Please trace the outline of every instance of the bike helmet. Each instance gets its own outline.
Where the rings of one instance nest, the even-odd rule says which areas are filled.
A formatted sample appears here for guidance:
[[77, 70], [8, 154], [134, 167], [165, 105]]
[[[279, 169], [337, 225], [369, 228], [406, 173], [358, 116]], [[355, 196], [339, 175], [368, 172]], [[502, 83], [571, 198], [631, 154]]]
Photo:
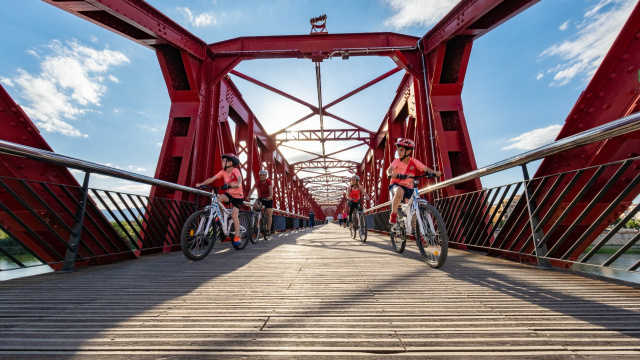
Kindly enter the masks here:
[[240, 160], [235, 154], [230, 153], [222, 155], [222, 159], [227, 159], [232, 162], [234, 167], [239, 165], [240, 164]]
[[414, 149], [415, 145], [414, 141], [410, 140], [412, 139], [403, 138], [399, 138], [395, 144], [397, 146], [401, 146], [410, 149]]
[[356, 181], [360, 181], [360, 177], [358, 175], [354, 175], [350, 178], [353, 179], [354, 179], [355, 177]]
[[268, 175], [268, 174], [267, 170], [263, 169], [259, 171], [259, 175]]

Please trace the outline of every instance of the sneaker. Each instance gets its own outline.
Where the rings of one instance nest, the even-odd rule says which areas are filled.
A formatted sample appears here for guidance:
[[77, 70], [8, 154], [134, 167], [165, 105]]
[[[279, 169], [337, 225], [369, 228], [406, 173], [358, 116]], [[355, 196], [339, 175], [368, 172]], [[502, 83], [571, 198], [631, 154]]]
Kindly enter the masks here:
[[241, 237], [235, 236], [237, 237], [234, 237], [233, 241], [233, 245], [240, 245], [241, 243]]
[[390, 214], [389, 223], [392, 224], [396, 224], [397, 222], [397, 213], [392, 213]]
[[267, 231], [267, 233], [266, 231], [264, 235], [267, 237], [269, 237], [271, 235], [269, 231]]

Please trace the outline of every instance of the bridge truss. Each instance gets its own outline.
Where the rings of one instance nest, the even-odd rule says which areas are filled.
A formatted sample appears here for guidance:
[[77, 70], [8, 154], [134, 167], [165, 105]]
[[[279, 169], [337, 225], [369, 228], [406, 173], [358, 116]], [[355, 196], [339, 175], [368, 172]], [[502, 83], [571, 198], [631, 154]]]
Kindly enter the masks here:
[[[340, 193], [351, 174], [359, 174], [370, 198], [368, 207], [388, 202], [388, 181], [384, 172], [394, 158], [394, 140], [401, 137], [427, 139], [417, 144], [415, 155], [429, 166], [442, 172], [446, 180], [477, 169], [461, 98], [467, 66], [475, 40], [534, 4], [539, 0], [462, 0], [437, 24], [421, 38], [393, 33], [330, 34], [325, 31], [304, 35], [242, 37], [209, 44], [195, 36], [142, 0], [44, 0], [45, 2], [123, 36], [156, 52], [171, 104], [165, 135], [154, 178], [190, 186], [222, 169], [220, 155], [235, 152], [242, 160], [245, 192], [254, 184], [261, 169], [267, 169], [274, 183], [275, 207], [302, 215], [314, 211], [319, 219], [331, 216], [322, 209], [340, 212], [346, 208], [346, 200]], [[638, 111], [637, 60], [640, 56], [640, 11], [637, 6], [597, 73], [569, 115], [559, 139]], [[318, 81], [318, 104], [312, 104], [233, 69], [244, 60], [283, 58], [309, 59], [315, 63]], [[394, 68], [325, 105], [321, 102], [320, 62], [337, 55], [389, 57]], [[331, 107], [400, 71], [405, 72], [395, 97], [382, 117], [378, 129], [366, 129], [332, 112]], [[269, 135], [233, 83], [235, 78], [243, 79], [307, 107], [310, 113]], [[613, 139], [582, 150], [564, 153], [543, 161], [536, 176], [617, 159], [630, 152], [639, 153], [637, 138], [628, 137], [623, 141]], [[23, 112], [11, 110], [0, 112], [1, 139], [41, 148], [49, 147]], [[77, 184], [69, 172], [52, 165], [26, 166], [2, 156], [0, 163], [1, 175]], [[453, 196], [483, 189], [479, 179], [444, 188], [441, 196]], [[194, 200], [193, 194], [153, 187], [150, 196], [178, 200]], [[279, 150], [283, 147], [291, 147], [314, 158], [290, 164]], [[361, 161], [345, 161], [336, 155], [350, 148], [366, 146], [366, 154]], [[316, 141], [323, 145], [322, 153], [314, 153], [288, 145], [293, 141]], [[349, 141], [358, 143], [335, 153], [326, 153], [324, 143], [328, 141]], [[290, 129], [313, 116], [320, 116], [320, 128], [294, 131]], [[326, 116], [344, 124], [340, 129], [324, 129], [322, 120]], [[13, 103], [6, 92], [0, 94], [4, 104]], [[231, 132], [230, 122], [235, 123], [235, 134]]]

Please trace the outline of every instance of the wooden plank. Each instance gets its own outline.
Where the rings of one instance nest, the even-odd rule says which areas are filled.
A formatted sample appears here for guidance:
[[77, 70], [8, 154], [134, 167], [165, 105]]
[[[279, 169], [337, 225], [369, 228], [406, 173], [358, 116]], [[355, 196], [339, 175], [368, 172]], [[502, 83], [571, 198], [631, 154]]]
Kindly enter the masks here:
[[402, 255], [394, 253], [387, 237], [371, 232], [366, 244], [349, 238], [347, 230], [330, 225], [283, 234], [238, 251], [223, 242], [204, 261], [188, 262], [180, 253], [160, 254], [103, 266], [86, 268], [70, 274], [48, 274], [0, 282], [0, 358], [95, 359], [198, 358], [237, 359], [249, 356], [267, 359], [307, 357], [322, 358], [362, 357], [380, 359], [399, 354], [418, 357], [493, 359], [498, 358], [547, 359], [581, 357], [620, 359], [640, 357], [640, 291], [637, 284], [589, 278], [565, 271], [549, 271], [467, 252], [451, 250], [446, 266], [438, 270], [427, 267], [411, 241]]

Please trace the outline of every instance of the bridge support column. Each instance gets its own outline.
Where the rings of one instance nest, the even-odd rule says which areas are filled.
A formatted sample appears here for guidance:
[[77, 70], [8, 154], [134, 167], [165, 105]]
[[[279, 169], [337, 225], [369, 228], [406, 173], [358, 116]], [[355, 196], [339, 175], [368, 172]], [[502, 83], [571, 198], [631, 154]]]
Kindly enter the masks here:
[[77, 257], [80, 240], [80, 236], [82, 231], [84, 217], [86, 208], [86, 204], [88, 200], [88, 186], [90, 174], [89, 172], [85, 172], [85, 176], [83, 182], [80, 202], [80, 206], [76, 212], [75, 216], [77, 220], [72, 228], [73, 232], [70, 236], [69, 243], [70, 249], [68, 248], [65, 255], [65, 261], [61, 272], [73, 272]]
[[522, 164], [523, 175], [525, 182], [525, 186], [524, 193], [526, 198], [528, 211], [530, 220], [529, 222], [531, 226], [534, 245], [536, 259], [540, 268], [545, 269], [551, 269], [550, 259], [542, 258], [541, 255], [546, 255], [548, 251], [545, 243], [541, 245], [541, 240], [545, 237], [542, 229], [536, 231], [540, 221], [537, 215], [533, 215], [537, 207], [532, 198], [532, 190], [530, 186], [530, 178], [526, 164]]

